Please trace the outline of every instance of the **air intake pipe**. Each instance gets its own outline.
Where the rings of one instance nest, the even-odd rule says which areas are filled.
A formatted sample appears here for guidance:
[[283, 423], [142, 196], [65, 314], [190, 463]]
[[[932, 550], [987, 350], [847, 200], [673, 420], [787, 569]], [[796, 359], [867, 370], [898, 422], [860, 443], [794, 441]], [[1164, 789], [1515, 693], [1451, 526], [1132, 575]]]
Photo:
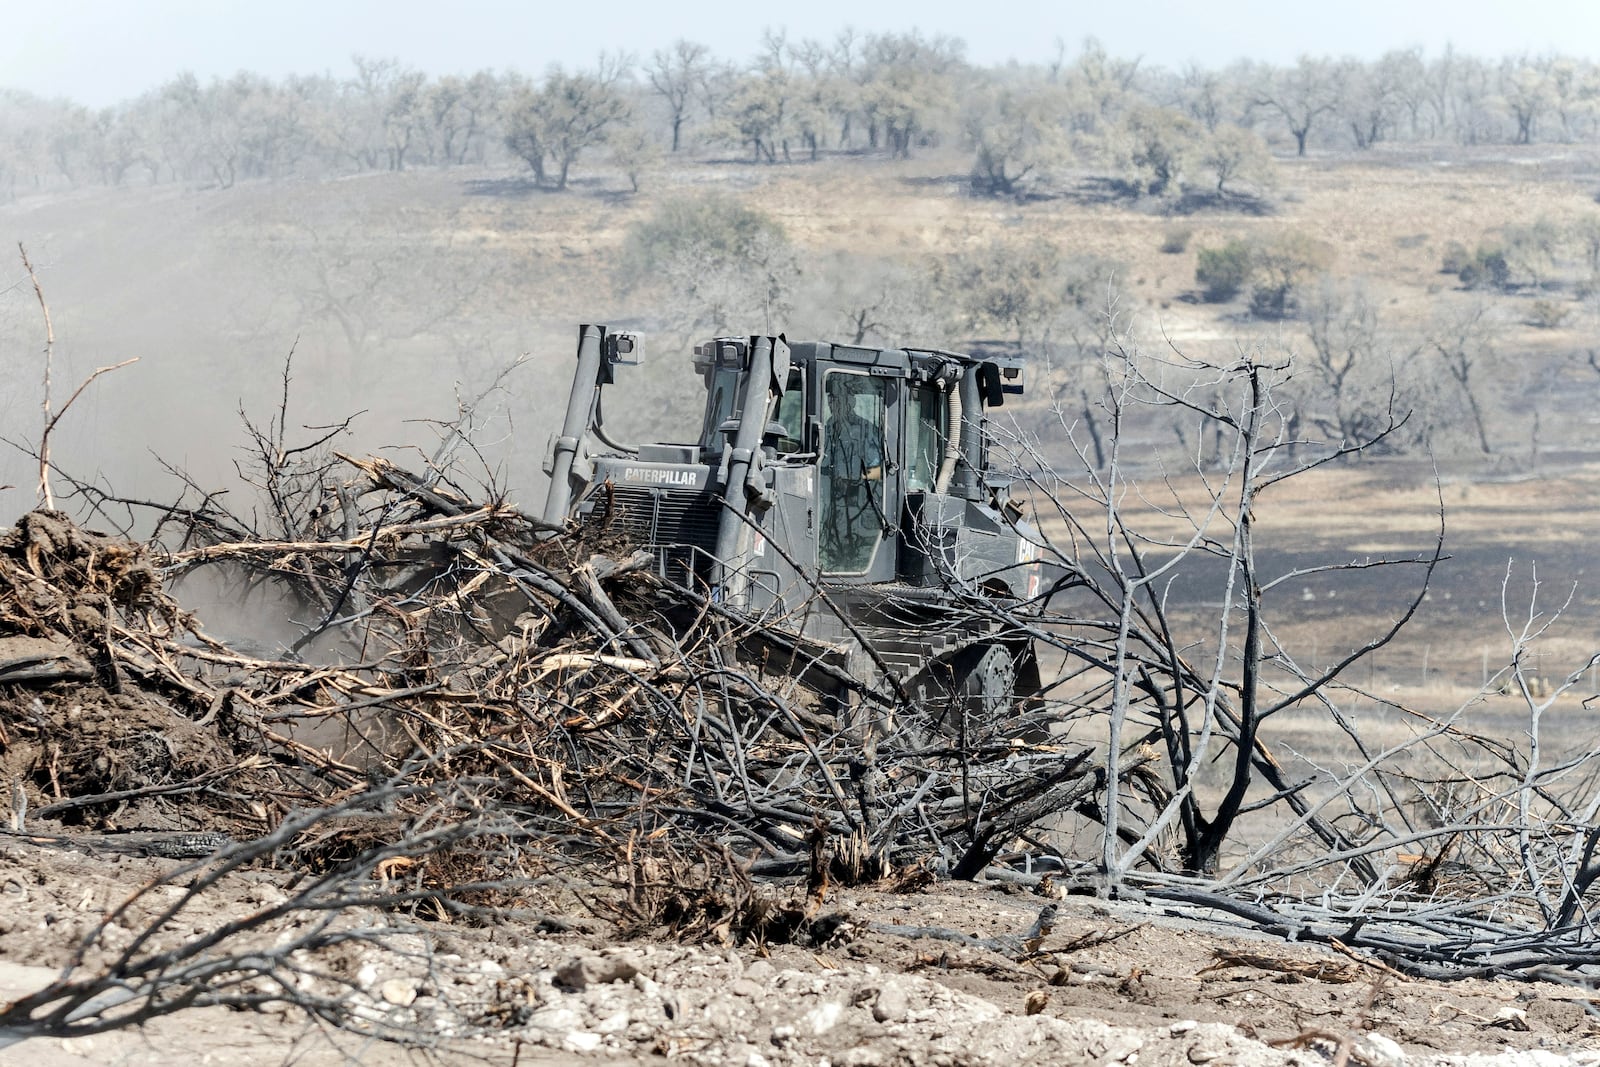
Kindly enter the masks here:
[[585, 324], [580, 326], [577, 353], [578, 366], [575, 372], [561, 433], [553, 442], [549, 474], [550, 478], [543, 520], [558, 527], [567, 520], [573, 489], [571, 478], [574, 462], [582, 442], [592, 423], [602, 375], [608, 368], [603, 358], [603, 342], [606, 331], [603, 326]]

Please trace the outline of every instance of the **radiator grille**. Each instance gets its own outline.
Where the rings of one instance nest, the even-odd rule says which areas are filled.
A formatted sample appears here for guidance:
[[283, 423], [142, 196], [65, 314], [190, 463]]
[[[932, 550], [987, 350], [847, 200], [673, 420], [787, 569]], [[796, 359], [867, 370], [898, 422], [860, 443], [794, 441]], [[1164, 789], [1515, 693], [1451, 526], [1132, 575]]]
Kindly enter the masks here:
[[638, 487], [616, 487], [613, 491], [615, 520], [632, 540], [655, 553], [658, 573], [670, 581], [690, 585], [710, 581], [709, 565], [716, 548], [719, 507], [710, 493], [690, 493]]

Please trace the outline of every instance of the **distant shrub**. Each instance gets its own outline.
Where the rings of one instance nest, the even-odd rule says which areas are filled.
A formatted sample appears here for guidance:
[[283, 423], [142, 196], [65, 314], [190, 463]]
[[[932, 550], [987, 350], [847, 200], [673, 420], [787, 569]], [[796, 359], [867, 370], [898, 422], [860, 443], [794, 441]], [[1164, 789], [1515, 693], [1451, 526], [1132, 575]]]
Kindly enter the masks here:
[[1529, 310], [1528, 324], [1541, 329], [1554, 329], [1564, 324], [1570, 316], [1570, 308], [1562, 303], [1554, 300], [1540, 299], [1532, 303]]
[[1333, 261], [1333, 250], [1327, 243], [1299, 232], [1288, 231], [1258, 242], [1253, 249], [1251, 258], [1253, 282], [1250, 303], [1252, 313], [1261, 318], [1284, 318], [1296, 307], [1298, 290], [1307, 277], [1327, 270]]
[[630, 283], [677, 267], [686, 261], [697, 262], [708, 268], [725, 262], [744, 263], [759, 259], [765, 246], [789, 244], [781, 224], [765, 213], [745, 205], [728, 194], [715, 192], [707, 194], [675, 197], [661, 201], [649, 217], [632, 223], [625, 237], [621, 265], [624, 280]]
[[1445, 247], [1441, 263], [1441, 273], [1459, 275], [1472, 261], [1472, 255], [1465, 245], [1458, 241], [1451, 240]]
[[1179, 254], [1186, 250], [1193, 233], [1193, 228], [1185, 226], [1172, 226], [1164, 230], [1160, 251], [1167, 254]]
[[1487, 288], [1506, 289], [1511, 288], [1511, 268], [1504, 250], [1496, 246], [1479, 245], [1469, 262], [1465, 263], [1457, 273], [1460, 280], [1465, 287], [1475, 289]]
[[1218, 303], [1234, 299], [1249, 281], [1253, 266], [1251, 245], [1235, 238], [1220, 248], [1201, 248], [1197, 253], [1196, 281], [1202, 288], [1204, 299], [1209, 302]]
[[1290, 299], [1291, 291], [1287, 288], [1275, 286], [1254, 286], [1250, 294], [1249, 305], [1252, 315], [1259, 318], [1278, 319], [1287, 317], [1291, 307]]

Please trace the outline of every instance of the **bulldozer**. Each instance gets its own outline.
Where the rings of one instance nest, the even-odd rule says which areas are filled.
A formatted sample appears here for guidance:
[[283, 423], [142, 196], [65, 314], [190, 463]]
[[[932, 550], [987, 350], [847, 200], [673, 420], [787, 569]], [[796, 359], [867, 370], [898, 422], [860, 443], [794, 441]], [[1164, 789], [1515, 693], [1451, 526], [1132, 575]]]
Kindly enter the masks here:
[[922, 716], [927, 727], [949, 734], [975, 713], [991, 720], [1031, 697], [1040, 687], [1037, 653], [1024, 620], [1041, 592], [1040, 540], [1011, 496], [1013, 478], [991, 461], [990, 411], [1024, 388], [1020, 357], [980, 357], [951, 351], [788, 340], [782, 336], [719, 337], [694, 346], [691, 365], [706, 387], [698, 438], [676, 443], [623, 443], [604, 426], [602, 394], [645, 357], [641, 335], [585, 324], [579, 330], [575, 372], [561, 430], [550, 441], [544, 468], [550, 479], [544, 517], [548, 524], [614, 528], [650, 556], [662, 587], [693, 594], [696, 601], [748, 621], [745, 654], [783, 658], [789, 669], [846, 702], [864, 692]]

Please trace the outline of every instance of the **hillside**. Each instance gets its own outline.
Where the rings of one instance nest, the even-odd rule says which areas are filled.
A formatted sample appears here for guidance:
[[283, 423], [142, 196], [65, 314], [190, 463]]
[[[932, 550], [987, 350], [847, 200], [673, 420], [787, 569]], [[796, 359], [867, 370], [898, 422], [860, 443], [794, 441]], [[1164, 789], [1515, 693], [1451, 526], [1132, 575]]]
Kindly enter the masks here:
[[[1203, 302], [1195, 278], [1198, 253], [1236, 239], [1306, 234], [1327, 246], [1326, 274], [1338, 284], [1361, 283], [1378, 326], [1373, 349], [1401, 376], [1419, 373], [1422, 400], [1454, 397], [1458, 385], [1426, 361], [1442, 315], [1477, 307], [1494, 320], [1476, 368], [1492, 453], [1485, 455], [1451, 407], [1405, 460], [1378, 458], [1311, 475], [1288, 508], [1319, 529], [1318, 550], [1333, 554], [1365, 552], [1372, 531], [1433, 524], [1428, 468], [1436, 465], [1448, 483], [1449, 547], [1474, 547], [1442, 574], [1456, 605], [1485, 601], [1455, 672], [1471, 680], [1479, 647], [1499, 644], [1498, 594], [1507, 558], [1538, 562], [1545, 589], [1564, 588], [1586, 569], [1591, 489], [1586, 475], [1544, 483], [1596, 458], [1593, 408], [1600, 377], [1586, 362], [1597, 308], [1576, 289], [1469, 292], [1439, 266], [1450, 250], [1531, 220], [1594, 216], [1593, 152], [1572, 145], [1433, 150], [1402, 146], [1352, 155], [1279, 160], [1279, 186], [1265, 201], [1208, 202], [1189, 214], [1113, 195], [1090, 174], [1063, 196], [1016, 201], [971, 196], [962, 157], [930, 155], [899, 161], [845, 154], [787, 167], [700, 159], [661, 167], [633, 194], [622, 175], [598, 167], [561, 194], [537, 189], [518, 172], [489, 169], [413, 170], [326, 181], [241, 182], [230, 188], [133, 187], [36, 196], [0, 207], [0, 228], [29, 249], [55, 321], [54, 401], [96, 367], [139, 357], [82, 396], [54, 436], [54, 457], [66, 472], [129, 496], [173, 496], [178, 488], [165, 463], [205, 486], [228, 486], [242, 453], [241, 410], [259, 425], [275, 415], [292, 351], [289, 424], [328, 425], [360, 412], [338, 446], [357, 451], [431, 441], [427, 420], [448, 417], [524, 352], [529, 357], [483, 405], [484, 475], [525, 501], [540, 495], [539, 460], [566, 389], [574, 324], [596, 320], [655, 330], [640, 387], [617, 408], [658, 428], [695, 401], [667, 294], [649, 282], [625, 287], [620, 265], [628, 230], [672, 198], [718, 190], [779, 222], [798, 253], [792, 313], [785, 322], [745, 321], [740, 330], [846, 337], [846, 319], [890, 262], [917, 273], [997, 243], [1047, 240], [1069, 255], [1112, 263], [1118, 340], [1160, 357], [1225, 361], [1242, 352], [1310, 359], [1309, 318], [1253, 319], [1242, 301]], [[43, 325], [31, 290], [17, 282], [0, 303], [1, 419], [13, 441], [37, 435]], [[868, 338], [952, 347], [997, 340], [991, 324], [961, 315], [953, 298], [934, 298], [903, 319], [916, 336]], [[1178, 440], [1157, 426], [1124, 454], [1137, 469], [1182, 470]], [[1071, 467], [1063, 426], [1037, 401], [1018, 412], [1050, 461]], [[14, 513], [31, 503], [32, 461], [11, 449], [0, 460], [0, 483]], [[1092, 351], [1030, 344], [1041, 370]], [[1469, 503], [1481, 482], [1514, 504], [1478, 514]], [[1560, 326], [1529, 324], [1536, 301], [1560, 304]], [[1322, 505], [1335, 486], [1343, 504], [1331, 529]], [[1462, 647], [1442, 637], [1455, 623], [1441, 617], [1431, 646]], [[1051, 389], [1054, 372], [1036, 374], [1036, 396]]]
[[[1600, 594], [1591, 587], [1600, 476], [1590, 349], [1596, 307], [1566, 243], [1535, 284], [1472, 288], [1441, 265], [1513, 226], [1594, 216], [1593, 158], [1564, 145], [1286, 159], [1265, 198], [1131, 199], [1087, 172], [1050, 198], [973, 197], [962, 157], [837, 155], [790, 166], [698, 159], [656, 169], [634, 194], [622, 173], [595, 167], [557, 193], [504, 169], [411, 170], [349, 178], [43, 193], [0, 207], [0, 230], [29, 249], [56, 329], [49, 370], [54, 410], [95, 369], [136, 357], [78, 399], [52, 439], [65, 518], [33, 512], [7, 533], [0, 607], [15, 635], [0, 742], [15, 797], [0, 851], [25, 876], [9, 880], [0, 997], [22, 997], [75, 957], [82, 1040], [116, 1012], [117, 967], [144, 966], [156, 1043], [224, 1031], [255, 1061], [280, 1053], [293, 1003], [360, 1040], [385, 1037], [511, 1063], [577, 1055], [711, 1063], [997, 1063], [1037, 1051], [1099, 1062], [1441, 1063], [1498, 1051], [1500, 1064], [1577, 1061], [1594, 1033], [1587, 909], [1594, 893], [1591, 700]], [[639, 231], [676, 198], [710, 193], [782, 228], [784, 322], [741, 304], [737, 329], [958, 347], [1024, 350], [1034, 390], [1003, 429], [1029, 461], [1044, 532], [1064, 556], [1108, 544], [1159, 567], [1184, 545], [1213, 495], [1236, 501], [1238, 471], [1184, 413], [1231, 418], [1241, 362], [1272, 368], [1273, 418], [1312, 468], [1205, 522], [1217, 546], [1249, 526], [1259, 571], [1227, 601], [1227, 571], [1197, 558], [1139, 602], [1144, 649], [1110, 689], [1114, 597], [1075, 614], [1070, 585], [1028, 638], [1068, 656], [1073, 628], [1097, 627], [1072, 683], [949, 736], [838, 713], [871, 686], [839, 670], [851, 696], [809, 694], [773, 661], [729, 662], [729, 626], [761, 623], [692, 588], [669, 591], [692, 630], [670, 632], [652, 569], [594, 530], [544, 537], [539, 463], [566, 393], [575, 323], [600, 320], [646, 331], [648, 354], [620, 414], [649, 427], [698, 417], [684, 347], [711, 310], [681, 306], [685, 264], [629, 265]], [[42, 316], [31, 285], [15, 268], [0, 302], [1, 399], [0, 526], [30, 511], [44, 369]], [[1339, 679], [1262, 715], [1257, 778], [1250, 768], [1238, 664], [1261, 662], [1270, 703], [1416, 608], [1401, 636]], [[1235, 241], [1293, 274], [1293, 298], [1268, 315], [1246, 290], [1209, 300], [1196, 273]], [[1047, 289], [1084, 283], [1048, 315], [1004, 317], [971, 294], [1042, 261]], [[1086, 437], [1122, 367], [1147, 374], [1115, 464], [1095, 465]], [[151, 550], [100, 532], [133, 521], [122, 497], [191, 503], [217, 489]], [[469, 420], [475, 442], [442, 471], [428, 457], [446, 422], [496, 382]], [[1395, 395], [1393, 440], [1319, 465], [1345, 429], [1371, 425]], [[1246, 603], [1270, 620], [1259, 659], [1223, 655]], [[69, 1027], [24, 998], [0, 1044]], [[245, 483], [263, 457], [295, 486], [269, 505]], [[345, 458], [298, 467], [282, 450], [325, 437]], [[1107, 710], [1142, 684], [1121, 750]], [[1226, 838], [1202, 865], [1188, 860], [1212, 817]], [[934, 882], [953, 860], [972, 860], [978, 884]], [[913, 722], [938, 710], [902, 694], [884, 704]], [[258, 1012], [237, 1028], [205, 1004]], [[1317, 387], [1345, 366], [1361, 389]], [[100, 1052], [134, 1060], [119, 1033]], [[1471, 381], [1450, 377], [1456, 341]]]

